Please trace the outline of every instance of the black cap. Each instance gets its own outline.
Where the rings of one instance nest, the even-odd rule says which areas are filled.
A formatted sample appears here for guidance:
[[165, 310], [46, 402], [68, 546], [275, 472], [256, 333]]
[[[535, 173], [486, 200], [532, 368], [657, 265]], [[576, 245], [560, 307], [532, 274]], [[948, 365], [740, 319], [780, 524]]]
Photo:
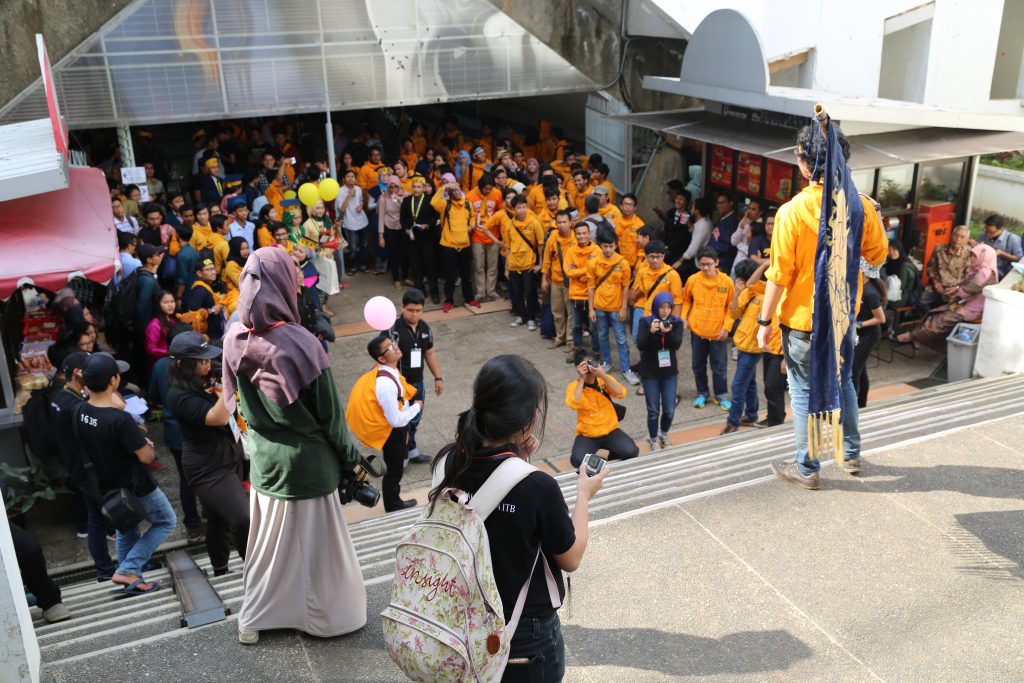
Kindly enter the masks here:
[[144, 262], [157, 254], [164, 252], [164, 246], [158, 246], [146, 243], [138, 247], [137, 254], [140, 260]]
[[168, 355], [174, 359], [181, 359], [185, 358], [197, 360], [203, 360], [212, 359], [220, 356], [222, 351], [219, 347], [209, 345], [203, 334], [194, 331], [179, 334], [173, 338], [168, 350]]
[[113, 377], [119, 374], [123, 374], [131, 368], [127, 362], [117, 360], [112, 356], [106, 353], [93, 353], [87, 360], [83, 368], [83, 378], [87, 385], [91, 386], [100, 384], [107, 385]]
[[66, 355], [62, 363], [61, 370], [66, 376], [70, 376], [74, 370], [84, 370], [91, 356], [89, 352], [75, 351]]

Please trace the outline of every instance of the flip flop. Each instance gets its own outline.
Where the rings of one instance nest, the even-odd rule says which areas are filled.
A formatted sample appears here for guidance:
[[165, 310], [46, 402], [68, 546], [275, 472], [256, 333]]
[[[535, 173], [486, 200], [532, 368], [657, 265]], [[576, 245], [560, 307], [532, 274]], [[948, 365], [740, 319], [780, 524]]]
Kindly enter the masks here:
[[[125, 586], [123, 588], [111, 590], [110, 593], [116, 596], [123, 597], [130, 597], [142, 595], [157, 591], [160, 586], [158, 582], [148, 582], [140, 578]], [[151, 583], [150, 589], [142, 589], [138, 587], [144, 583]]]

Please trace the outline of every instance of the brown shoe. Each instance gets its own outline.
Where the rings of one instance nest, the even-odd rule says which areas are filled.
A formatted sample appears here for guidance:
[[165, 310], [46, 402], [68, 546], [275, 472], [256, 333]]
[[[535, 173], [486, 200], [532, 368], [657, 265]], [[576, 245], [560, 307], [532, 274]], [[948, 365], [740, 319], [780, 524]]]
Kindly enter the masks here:
[[820, 488], [820, 480], [818, 471], [808, 475], [802, 473], [794, 459], [786, 461], [771, 463], [771, 468], [776, 477], [784, 480], [789, 481], [809, 490], [816, 490]]
[[844, 468], [845, 472], [851, 475], [858, 475], [861, 471], [861, 457], [856, 457], [854, 458], [846, 459], [844, 462]]
[[567, 342], [555, 340], [547, 346], [549, 349], [553, 349], [565, 346]]
[[739, 427], [735, 425], [729, 424], [727, 423], [725, 427], [720, 433], [720, 435], [725, 435], [733, 433], [739, 431]]
[[739, 419], [740, 425], [745, 426], [750, 426], [756, 424], [756, 420], [745, 416], [744, 416]]

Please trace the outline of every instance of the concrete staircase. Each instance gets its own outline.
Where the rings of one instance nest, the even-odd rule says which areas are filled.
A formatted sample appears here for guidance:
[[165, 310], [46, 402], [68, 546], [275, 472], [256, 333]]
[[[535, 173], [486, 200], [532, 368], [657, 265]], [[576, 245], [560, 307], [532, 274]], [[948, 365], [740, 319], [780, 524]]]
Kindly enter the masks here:
[[[792, 426], [785, 425], [765, 430], [743, 430], [735, 434], [667, 449], [628, 462], [611, 464], [612, 471], [602, 491], [591, 505], [592, 524], [754, 484], [771, 478], [768, 463], [790, 456], [792, 449]], [[181, 634], [179, 602], [170, 587], [170, 578], [166, 570], [146, 574], [164, 584], [159, 592], [141, 597], [114, 599], [109, 583], [83, 582], [63, 588], [64, 601], [75, 617], [61, 624], [48, 625], [37, 618], [36, 629], [44, 665], [67, 663]], [[865, 476], [871, 476], [871, 451], [947, 433], [955, 440], [954, 430], [1024, 412], [1024, 375], [947, 384], [880, 402], [861, 412], [861, 429], [864, 436]], [[353, 523], [350, 528], [367, 586], [391, 581], [394, 545], [422, 511], [415, 509]], [[210, 580], [228, 607], [236, 613], [242, 601], [241, 561], [235, 558], [230, 574]], [[567, 472], [556, 476], [571, 510], [575, 497], [575, 473]], [[204, 554], [196, 557], [200, 567], [209, 569], [209, 561]]]

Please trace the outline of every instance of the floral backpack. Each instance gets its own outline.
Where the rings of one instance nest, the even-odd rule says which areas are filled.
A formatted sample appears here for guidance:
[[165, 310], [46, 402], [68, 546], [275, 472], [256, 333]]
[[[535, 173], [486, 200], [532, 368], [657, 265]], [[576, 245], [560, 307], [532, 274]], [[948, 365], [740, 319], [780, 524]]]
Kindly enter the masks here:
[[[431, 510], [428, 506], [397, 547], [391, 602], [381, 615], [385, 640], [390, 656], [409, 679], [420, 682], [487, 683], [500, 681], [508, 660], [510, 642], [522, 612], [537, 560], [543, 565], [553, 608], [561, 606], [557, 587], [547, 562], [541, 558], [539, 549], [529, 576], [519, 593], [510, 621], [505, 624], [502, 602], [494, 579], [488, 536], [483, 522], [513, 487], [537, 468], [514, 456], [504, 460], [474, 495], [455, 489], [444, 489]], [[435, 487], [444, 473], [444, 460], [435, 468]]]

